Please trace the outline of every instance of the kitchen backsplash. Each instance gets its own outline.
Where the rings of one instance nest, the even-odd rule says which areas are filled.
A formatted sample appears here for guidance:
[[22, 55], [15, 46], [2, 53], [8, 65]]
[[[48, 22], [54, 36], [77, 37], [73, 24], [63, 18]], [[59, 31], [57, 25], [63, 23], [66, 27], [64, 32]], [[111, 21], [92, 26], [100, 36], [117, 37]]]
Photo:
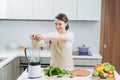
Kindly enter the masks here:
[[[5, 46], [12, 43], [15, 43], [19, 45], [26, 45], [30, 44], [31, 41], [29, 37], [30, 33], [47, 33], [53, 31], [55, 31], [54, 21], [4, 21], [6, 20], [2, 21], [1, 19], [0, 24], [0, 46]], [[77, 47], [82, 45], [83, 44], [87, 44], [85, 45], [89, 47], [96, 52], [99, 52], [99, 48], [100, 34], [100, 22], [98, 21], [69, 21], [70, 28], [69, 30], [73, 32], [75, 37], [74, 42], [73, 49], [75, 49]]]

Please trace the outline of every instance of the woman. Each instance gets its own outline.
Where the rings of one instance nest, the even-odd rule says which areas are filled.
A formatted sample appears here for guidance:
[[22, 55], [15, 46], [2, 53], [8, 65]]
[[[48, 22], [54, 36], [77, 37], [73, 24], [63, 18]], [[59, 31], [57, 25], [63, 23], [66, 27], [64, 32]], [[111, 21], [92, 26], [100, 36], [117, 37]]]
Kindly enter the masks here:
[[55, 27], [57, 31], [56, 32], [52, 32], [48, 34], [31, 34], [30, 37], [31, 39], [35, 38], [41, 40], [41, 39], [46, 40], [50, 40], [51, 44], [50, 48], [51, 52], [51, 56], [52, 56], [51, 60], [50, 65], [62, 67], [60, 68], [66, 68], [73, 69], [74, 67], [72, 56], [72, 48], [73, 40], [74, 36], [73, 33], [68, 31], [69, 28], [68, 19], [66, 15], [62, 13], [61, 13], [57, 15], [55, 19]]

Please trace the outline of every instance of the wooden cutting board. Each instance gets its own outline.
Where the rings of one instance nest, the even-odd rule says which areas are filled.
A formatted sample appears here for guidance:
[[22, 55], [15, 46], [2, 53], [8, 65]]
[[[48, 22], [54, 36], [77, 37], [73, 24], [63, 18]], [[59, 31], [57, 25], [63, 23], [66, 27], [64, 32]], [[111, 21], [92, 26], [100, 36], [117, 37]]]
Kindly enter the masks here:
[[74, 76], [72, 77], [77, 76], [88, 76], [90, 73], [90, 71], [83, 69], [74, 69], [76, 70], [71, 70], [71, 76]]
[[104, 79], [100, 79], [100, 77], [94, 77], [93, 75], [92, 80], [115, 80], [115, 78], [110, 78]]

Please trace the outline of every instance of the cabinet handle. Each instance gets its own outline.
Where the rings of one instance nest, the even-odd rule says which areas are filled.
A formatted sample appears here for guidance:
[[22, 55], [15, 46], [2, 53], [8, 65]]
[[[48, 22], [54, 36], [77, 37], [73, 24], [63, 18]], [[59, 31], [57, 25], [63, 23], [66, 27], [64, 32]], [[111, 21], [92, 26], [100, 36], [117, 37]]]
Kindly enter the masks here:
[[104, 48], [107, 48], [107, 46], [108, 45], [104, 44]]

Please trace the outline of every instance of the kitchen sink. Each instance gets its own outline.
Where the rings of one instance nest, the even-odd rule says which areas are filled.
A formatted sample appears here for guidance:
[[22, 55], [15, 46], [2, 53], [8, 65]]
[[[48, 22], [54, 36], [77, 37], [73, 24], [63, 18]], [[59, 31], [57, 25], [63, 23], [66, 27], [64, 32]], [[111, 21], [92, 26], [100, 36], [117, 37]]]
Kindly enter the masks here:
[[1, 62], [7, 59], [6, 57], [0, 57], [0, 62]]

